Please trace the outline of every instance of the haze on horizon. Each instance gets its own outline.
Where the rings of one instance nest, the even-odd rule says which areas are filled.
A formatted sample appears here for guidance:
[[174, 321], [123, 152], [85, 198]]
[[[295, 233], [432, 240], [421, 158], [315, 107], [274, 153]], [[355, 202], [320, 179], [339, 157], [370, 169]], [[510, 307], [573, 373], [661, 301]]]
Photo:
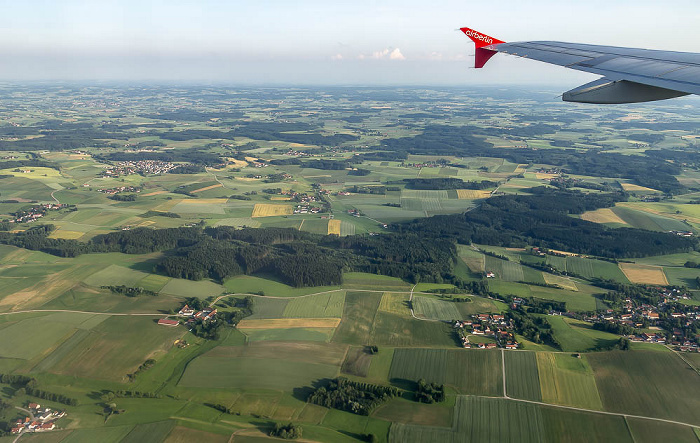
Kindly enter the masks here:
[[28, 2], [4, 1], [0, 23], [0, 81], [73, 80], [196, 82], [239, 84], [340, 85], [428, 85], [543, 84], [573, 87], [596, 76], [505, 56], [496, 56], [486, 70], [472, 70], [473, 44], [456, 29], [465, 25], [505, 40], [553, 40], [695, 52], [699, 50], [696, 24], [700, 19], [700, 6], [694, 0], [678, 0], [667, 6], [652, 0], [566, 2], [547, 0], [486, 2], [443, 0], [429, 3], [415, 0], [367, 0], [327, 2], [318, 0], [283, 1], [159, 0], [57, 0]]

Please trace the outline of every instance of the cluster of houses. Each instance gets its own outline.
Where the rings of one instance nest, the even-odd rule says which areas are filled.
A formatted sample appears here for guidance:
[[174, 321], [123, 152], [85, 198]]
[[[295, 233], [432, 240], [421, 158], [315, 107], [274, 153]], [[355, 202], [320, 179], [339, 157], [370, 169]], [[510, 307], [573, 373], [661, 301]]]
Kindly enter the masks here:
[[103, 193], [110, 195], [119, 194], [117, 193], [127, 192], [138, 193], [142, 190], [138, 187], [130, 186], [122, 186], [113, 188], [105, 189], [101, 189], [97, 191]]
[[403, 162], [399, 165], [400, 167], [417, 168], [442, 168], [447, 166], [447, 162], [443, 160], [444, 161], [429, 161], [417, 163], [409, 163]]
[[203, 322], [216, 321], [217, 310], [209, 307], [201, 310], [197, 310], [190, 308], [187, 304], [178, 312], [179, 316], [188, 317], [188, 323], [192, 323], [200, 319]]
[[118, 162], [115, 166], [110, 166], [101, 174], [105, 177], [116, 177], [137, 174], [155, 174], [155, 175], [167, 173], [181, 165], [179, 165], [174, 163], [154, 160], [143, 160], [139, 161], [130, 161]]
[[67, 205], [58, 203], [49, 203], [35, 206], [23, 211], [20, 211], [14, 214], [14, 218], [9, 220], [10, 223], [30, 223], [35, 221], [40, 218], [44, 217], [48, 211], [54, 210], [58, 210], [63, 208]]
[[[457, 332], [461, 340], [463, 347], [468, 349], [474, 347], [480, 349], [493, 349], [499, 347], [507, 349], [518, 349], [518, 344], [512, 331], [512, 325], [506, 319], [504, 315], [498, 314], [480, 314], [472, 316], [472, 321], [455, 321], [453, 327]], [[484, 343], [470, 343], [469, 336], [480, 336], [493, 338], [496, 342]]]
[[602, 321], [624, 325], [639, 329], [650, 327], [659, 329], [659, 332], [645, 332], [628, 337], [631, 341], [667, 344], [674, 346], [677, 350], [693, 352], [700, 352], [698, 344], [700, 337], [688, 337], [681, 329], [675, 328], [671, 331], [662, 330], [659, 326], [665, 324], [660, 320], [667, 319], [677, 320], [682, 328], [687, 329], [700, 320], [700, 308], [687, 306], [684, 310], [674, 303], [691, 298], [686, 292], [678, 289], [667, 289], [659, 288], [662, 301], [656, 306], [647, 303], [636, 305], [630, 297], [624, 300], [621, 310], [617, 311], [610, 309], [583, 319], [590, 322], [598, 322]]
[[40, 404], [34, 403], [29, 403], [28, 408], [31, 415], [17, 420], [11, 430], [12, 434], [19, 434], [25, 432], [42, 432], [51, 431], [56, 429], [55, 421], [67, 415], [65, 411], [55, 411], [46, 407], [42, 408]]

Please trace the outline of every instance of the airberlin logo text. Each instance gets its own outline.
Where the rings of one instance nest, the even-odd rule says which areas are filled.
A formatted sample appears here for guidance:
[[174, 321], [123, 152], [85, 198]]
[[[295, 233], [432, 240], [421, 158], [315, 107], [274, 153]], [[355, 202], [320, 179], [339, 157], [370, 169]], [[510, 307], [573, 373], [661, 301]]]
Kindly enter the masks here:
[[465, 35], [475, 40], [478, 40], [487, 44], [492, 44], [494, 40], [490, 37], [479, 33], [473, 30], [467, 28], [467, 29], [464, 30]]

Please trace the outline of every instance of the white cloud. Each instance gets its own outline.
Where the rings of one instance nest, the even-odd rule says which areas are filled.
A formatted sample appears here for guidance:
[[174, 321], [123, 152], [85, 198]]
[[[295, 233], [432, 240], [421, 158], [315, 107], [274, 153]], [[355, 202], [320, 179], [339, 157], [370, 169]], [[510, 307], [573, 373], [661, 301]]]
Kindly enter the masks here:
[[383, 49], [385, 50], [378, 51], [374, 51], [371, 56], [371, 58], [378, 59], [382, 59], [389, 55], [389, 49]]
[[331, 55], [331, 60], [336, 61], [342, 60], [343, 58], [342, 54], [339, 53], [332, 56]]
[[404, 55], [401, 52], [399, 48], [395, 48], [389, 55], [389, 58], [392, 60], [404, 60], [406, 59]]
[[368, 55], [366, 54], [359, 54], [356, 59], [363, 60], [367, 59], [382, 60], [406, 60], [405, 56], [401, 52], [399, 48], [387, 48], [375, 51]]

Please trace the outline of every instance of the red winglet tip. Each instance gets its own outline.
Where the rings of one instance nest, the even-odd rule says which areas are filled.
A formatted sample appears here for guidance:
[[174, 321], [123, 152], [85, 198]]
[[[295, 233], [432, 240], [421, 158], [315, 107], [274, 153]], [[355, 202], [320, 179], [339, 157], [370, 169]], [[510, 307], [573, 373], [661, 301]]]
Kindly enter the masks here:
[[505, 43], [504, 41], [494, 38], [479, 32], [467, 27], [460, 28], [460, 30], [476, 44], [476, 49], [495, 44]]

